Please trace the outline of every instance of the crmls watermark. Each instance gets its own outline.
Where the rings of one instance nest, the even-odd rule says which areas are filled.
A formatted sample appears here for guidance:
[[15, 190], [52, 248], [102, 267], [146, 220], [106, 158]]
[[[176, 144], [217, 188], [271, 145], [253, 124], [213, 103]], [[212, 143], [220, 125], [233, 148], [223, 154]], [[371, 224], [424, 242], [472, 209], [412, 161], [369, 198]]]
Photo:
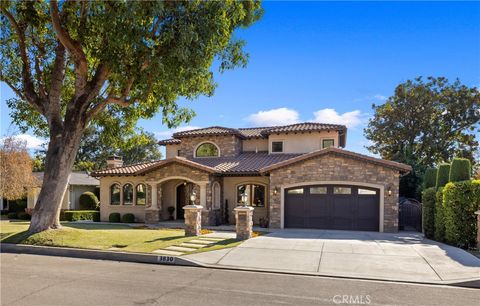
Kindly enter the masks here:
[[371, 303], [371, 296], [369, 295], [335, 295], [333, 298], [333, 302], [336, 304], [348, 304], [363, 305], [367, 305]]

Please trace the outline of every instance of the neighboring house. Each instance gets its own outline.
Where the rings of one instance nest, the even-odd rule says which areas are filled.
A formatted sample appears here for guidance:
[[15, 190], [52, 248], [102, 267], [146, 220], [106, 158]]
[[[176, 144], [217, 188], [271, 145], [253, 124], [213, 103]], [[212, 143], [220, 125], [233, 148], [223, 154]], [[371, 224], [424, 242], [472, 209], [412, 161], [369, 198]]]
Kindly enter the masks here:
[[[62, 201], [62, 209], [69, 210], [76, 210], [80, 209], [79, 204], [79, 199], [81, 194], [88, 191], [96, 193], [96, 191], [99, 187], [99, 180], [89, 175], [85, 172], [72, 172], [69, 177], [69, 182]], [[33, 208], [36, 204], [43, 180], [44, 172], [34, 172], [33, 175], [37, 179], [38, 183], [36, 187], [30, 188], [28, 189], [27, 198], [27, 208]]]
[[247, 204], [254, 207], [254, 223], [258, 224], [266, 220], [271, 228], [310, 228], [396, 232], [398, 228], [398, 201], [399, 177], [412, 169], [407, 165], [371, 157], [344, 150], [348, 131], [344, 125], [313, 123], [301, 123], [292, 125], [257, 128], [236, 128], [212, 127], [174, 133], [172, 139], [160, 141], [166, 148], [166, 159], [124, 166], [120, 158], [108, 159], [109, 168], [92, 174], [100, 179], [101, 220], [107, 220], [111, 212], [134, 213], [137, 221], [156, 222], [169, 219], [168, 207], [175, 207], [174, 219], [183, 219], [183, 206], [189, 204], [192, 192], [196, 194], [196, 203], [203, 206], [202, 223], [211, 225], [235, 222], [233, 210], [237, 205], [241, 205], [242, 194], [247, 194]]

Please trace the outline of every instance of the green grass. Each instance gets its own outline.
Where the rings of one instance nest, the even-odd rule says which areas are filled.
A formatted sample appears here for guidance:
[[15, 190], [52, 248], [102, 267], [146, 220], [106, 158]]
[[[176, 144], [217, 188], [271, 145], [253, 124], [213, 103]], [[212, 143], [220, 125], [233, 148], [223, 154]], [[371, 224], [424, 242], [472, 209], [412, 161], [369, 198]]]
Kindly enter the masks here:
[[[5, 243], [17, 243], [35, 245], [91, 249], [106, 250], [114, 250], [132, 252], [150, 252], [167, 247], [171, 245], [176, 245], [197, 238], [195, 237], [184, 237], [184, 229], [151, 229], [133, 228], [127, 225], [93, 224], [89, 224], [62, 222], [63, 228], [58, 230], [50, 230], [31, 235], [27, 231], [30, 222], [22, 222], [2, 221], [0, 224], [0, 242]], [[233, 247], [240, 243], [233, 239], [229, 239], [203, 249], [201, 251], [207, 251]]]

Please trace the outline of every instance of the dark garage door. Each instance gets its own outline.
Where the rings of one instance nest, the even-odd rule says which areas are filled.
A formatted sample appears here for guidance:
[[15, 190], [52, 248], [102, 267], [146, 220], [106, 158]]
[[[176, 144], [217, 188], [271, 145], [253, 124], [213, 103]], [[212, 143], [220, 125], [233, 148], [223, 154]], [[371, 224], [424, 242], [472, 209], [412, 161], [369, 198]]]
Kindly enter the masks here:
[[306, 186], [287, 189], [285, 193], [285, 227], [294, 228], [314, 228], [323, 229], [346, 230], [379, 231], [379, 190], [366, 187], [343, 185], [322, 185], [320, 186]]

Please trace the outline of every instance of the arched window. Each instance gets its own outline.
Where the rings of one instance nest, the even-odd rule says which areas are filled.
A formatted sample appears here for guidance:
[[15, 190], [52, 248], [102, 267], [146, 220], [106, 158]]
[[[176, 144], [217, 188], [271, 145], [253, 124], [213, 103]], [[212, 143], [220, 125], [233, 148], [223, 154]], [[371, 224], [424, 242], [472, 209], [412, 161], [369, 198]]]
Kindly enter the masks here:
[[218, 182], [214, 182], [212, 188], [212, 199], [213, 209], [220, 209], [221, 203], [221, 188], [219, 183]]
[[133, 185], [128, 183], [123, 186], [123, 204], [126, 205], [132, 205], [133, 203]]
[[110, 204], [113, 205], [119, 205], [120, 203], [120, 196], [121, 188], [119, 184], [112, 184], [110, 188]]
[[136, 205], [145, 205], [146, 203], [146, 188], [145, 184], [138, 184], [136, 187]]
[[195, 152], [195, 157], [215, 157], [219, 156], [219, 151], [218, 147], [214, 144], [209, 142], [205, 143], [204, 143], [198, 146]]

